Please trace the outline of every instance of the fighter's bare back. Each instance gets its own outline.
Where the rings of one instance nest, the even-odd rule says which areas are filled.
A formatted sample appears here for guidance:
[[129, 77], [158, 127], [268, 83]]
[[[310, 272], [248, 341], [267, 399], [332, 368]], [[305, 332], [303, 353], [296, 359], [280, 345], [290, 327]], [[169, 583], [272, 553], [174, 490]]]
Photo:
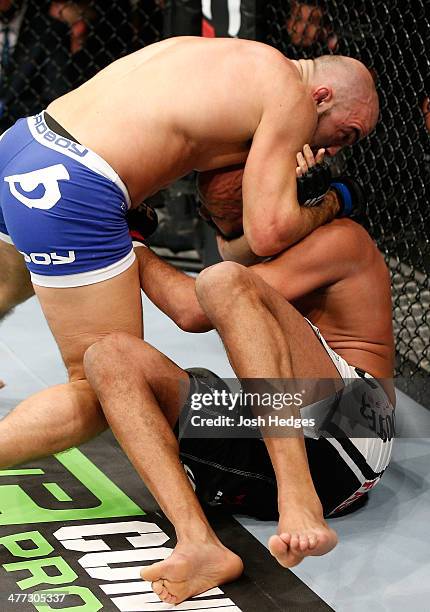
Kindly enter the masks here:
[[[368, 233], [358, 224], [348, 219], [338, 219], [317, 229], [298, 244], [271, 261], [250, 268], [291, 302], [300, 313], [317, 325], [330, 347], [350, 364], [362, 369], [377, 378], [388, 379], [392, 378], [394, 352], [392, 322], [391, 285], [389, 272], [382, 255]], [[391, 388], [386, 389], [393, 402]]]
[[[80, 142], [95, 151], [115, 169], [127, 186], [133, 205], [138, 205], [144, 198], [194, 169], [203, 170], [244, 162], [272, 89], [288, 86], [288, 96], [295, 100], [303, 96], [303, 111], [309, 125], [309, 134], [301, 134], [304, 143], [316, 125], [317, 114], [311, 98], [307, 95], [295, 64], [270, 47], [253, 41], [222, 39], [212, 40], [190, 37], [181, 37], [157, 43], [116, 61], [79, 88], [54, 101], [46, 110]], [[289, 114], [288, 98], [285, 94], [285, 117]]]

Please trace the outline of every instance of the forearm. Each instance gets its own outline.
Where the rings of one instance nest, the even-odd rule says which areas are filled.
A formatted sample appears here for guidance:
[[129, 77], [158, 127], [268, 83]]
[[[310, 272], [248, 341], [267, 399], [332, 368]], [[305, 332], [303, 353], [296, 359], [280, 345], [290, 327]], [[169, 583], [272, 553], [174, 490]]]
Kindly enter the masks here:
[[326, 195], [321, 205], [312, 208], [300, 207], [300, 211], [304, 225], [297, 228], [297, 237], [294, 243], [303, 238], [318, 227], [333, 220], [339, 211], [340, 207], [336, 193], [333, 191], [329, 191]]
[[143, 290], [150, 300], [182, 329], [191, 332], [204, 332], [214, 328], [202, 310], [198, 302], [195, 291], [195, 279], [187, 275], [164, 261], [148, 248], [144, 247], [137, 247], [135, 251], [139, 266], [140, 283]]
[[288, 216], [285, 222], [285, 230], [282, 232], [278, 232], [274, 238], [272, 255], [276, 254], [290, 247], [298, 242], [317, 228], [333, 219], [339, 211], [340, 205], [335, 191], [329, 191], [326, 195], [321, 205], [313, 207], [307, 207], [301, 206], [297, 207], [294, 217]]
[[223, 260], [226, 261], [232, 261], [247, 266], [253, 265], [262, 261], [262, 258], [256, 255], [251, 249], [244, 234], [240, 237], [232, 240], [226, 240], [219, 236], [217, 239], [218, 249]]

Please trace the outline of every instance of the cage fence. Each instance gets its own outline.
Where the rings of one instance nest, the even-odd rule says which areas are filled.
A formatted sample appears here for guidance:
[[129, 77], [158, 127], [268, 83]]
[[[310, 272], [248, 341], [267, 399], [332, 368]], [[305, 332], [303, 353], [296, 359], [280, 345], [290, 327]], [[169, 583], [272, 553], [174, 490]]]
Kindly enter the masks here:
[[394, 327], [396, 341], [398, 385], [421, 401], [428, 402], [430, 366], [430, 205], [428, 194], [430, 170], [429, 135], [430, 123], [427, 118], [430, 74], [429, 52], [430, 46], [430, 3], [425, 0], [389, 0], [347, 2], [343, 0], [325, 0], [299, 1], [271, 0], [265, 4], [263, 35], [265, 41], [293, 59], [310, 58], [329, 53], [343, 54], [359, 59], [370, 69], [377, 84], [380, 101], [380, 120], [373, 134], [350, 150], [338, 154], [337, 167], [360, 179], [367, 193], [367, 206], [365, 224], [385, 256], [392, 274]]
[[162, 37], [163, 19], [161, 0], [114, 0], [107, 2], [100, 0], [1, 0], [0, 12], [0, 132], [4, 131], [20, 117], [38, 112], [45, 107], [51, 100], [81, 84], [115, 59], [141, 47], [156, 41]]

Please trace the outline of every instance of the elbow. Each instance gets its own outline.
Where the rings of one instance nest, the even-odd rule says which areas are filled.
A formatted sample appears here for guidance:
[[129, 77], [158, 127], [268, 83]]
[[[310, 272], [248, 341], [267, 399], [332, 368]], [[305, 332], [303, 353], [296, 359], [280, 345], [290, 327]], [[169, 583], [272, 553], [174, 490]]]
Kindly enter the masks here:
[[266, 221], [258, 226], [247, 228], [246, 233], [249, 245], [253, 252], [260, 257], [268, 257], [276, 255], [290, 246], [298, 240], [297, 233], [297, 228], [301, 225], [295, 209], [291, 211], [284, 211], [271, 221]]
[[248, 231], [247, 238], [250, 248], [254, 254], [260, 257], [267, 257], [272, 256], [280, 252], [283, 248], [278, 229], [276, 227], [268, 226], [270, 227], [260, 228], [254, 231]]

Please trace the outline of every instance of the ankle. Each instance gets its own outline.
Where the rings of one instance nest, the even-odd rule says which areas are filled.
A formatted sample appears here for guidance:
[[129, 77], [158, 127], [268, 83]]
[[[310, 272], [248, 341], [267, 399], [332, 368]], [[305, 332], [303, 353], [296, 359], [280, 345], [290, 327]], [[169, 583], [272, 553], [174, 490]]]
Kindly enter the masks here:
[[184, 545], [205, 545], [219, 542], [217, 537], [208, 523], [198, 520], [194, 520], [180, 527], [176, 527], [177, 543]]
[[278, 510], [280, 516], [287, 515], [297, 511], [302, 512], [306, 512], [314, 516], [323, 518], [323, 507], [318, 497], [315, 492], [315, 495], [305, 495], [301, 496], [293, 495], [278, 497]]

